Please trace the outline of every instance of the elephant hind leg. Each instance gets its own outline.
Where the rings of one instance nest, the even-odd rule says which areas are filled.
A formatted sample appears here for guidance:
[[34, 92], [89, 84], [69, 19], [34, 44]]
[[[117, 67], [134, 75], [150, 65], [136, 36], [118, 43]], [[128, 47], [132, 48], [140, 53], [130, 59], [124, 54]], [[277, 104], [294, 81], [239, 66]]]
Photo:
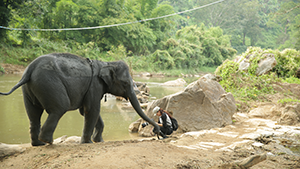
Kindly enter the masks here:
[[24, 102], [26, 109], [27, 114], [30, 122], [30, 128], [31, 142], [32, 146], [38, 146], [45, 145], [45, 143], [39, 140], [38, 141], [38, 136], [40, 132], [41, 122], [40, 120], [43, 112], [43, 109], [38, 106], [34, 105], [33, 104], [26, 96], [26, 94], [24, 94]]
[[104, 142], [103, 137], [102, 139], [102, 135], [104, 127], [104, 123], [101, 117], [102, 116], [99, 116], [94, 130], [94, 134], [93, 134], [92, 138], [94, 142]]
[[41, 131], [38, 138], [42, 141], [47, 143], [52, 144], [53, 142], [53, 134], [59, 121], [62, 116], [66, 111], [56, 110], [47, 110], [48, 115], [47, 119], [43, 125], [41, 129]]

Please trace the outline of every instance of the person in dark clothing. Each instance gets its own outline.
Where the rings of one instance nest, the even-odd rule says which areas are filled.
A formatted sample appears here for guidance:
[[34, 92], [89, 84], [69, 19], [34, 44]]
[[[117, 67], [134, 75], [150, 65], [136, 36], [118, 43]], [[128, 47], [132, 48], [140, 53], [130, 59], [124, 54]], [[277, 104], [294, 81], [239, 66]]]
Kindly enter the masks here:
[[164, 138], [169, 138], [165, 135], [169, 135], [173, 133], [172, 123], [171, 119], [171, 115], [166, 111], [157, 106], [153, 109], [153, 111], [154, 115], [159, 117], [158, 123], [157, 123], [160, 127], [160, 132], [161, 130], [160, 135]]

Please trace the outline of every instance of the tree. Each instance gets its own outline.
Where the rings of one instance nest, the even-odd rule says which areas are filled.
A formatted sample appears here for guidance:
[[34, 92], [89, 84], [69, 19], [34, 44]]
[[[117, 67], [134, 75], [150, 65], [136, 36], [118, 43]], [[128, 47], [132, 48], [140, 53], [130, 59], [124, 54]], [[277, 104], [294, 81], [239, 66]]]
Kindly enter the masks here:
[[[0, 0], [0, 26], [8, 27], [9, 26], [9, 22], [11, 19], [11, 9], [19, 8], [17, 7], [24, 2], [22, 1], [24, 0]], [[7, 30], [5, 29], [0, 29], [0, 40], [3, 42], [7, 37]]]
[[299, 49], [298, 44], [299, 46], [300, 40], [300, 32], [299, 27], [300, 23], [299, 18], [300, 20], [300, 2], [297, 2], [284, 0], [283, 3], [278, 11], [272, 13], [272, 17], [270, 21], [268, 22], [268, 26], [276, 29], [280, 30], [280, 32], [277, 39], [277, 43], [280, 49], [289, 48], [295, 48]]
[[195, 25], [191, 26], [188, 26], [177, 31], [175, 37], [162, 42], [161, 48], [154, 52], [152, 56], [155, 63], [162, 68], [198, 68], [204, 66], [213, 66], [220, 65], [226, 58], [231, 58], [237, 51], [230, 47], [230, 39], [228, 35], [223, 35], [223, 30], [218, 27], [212, 27], [208, 29], [203, 24], [199, 27]]

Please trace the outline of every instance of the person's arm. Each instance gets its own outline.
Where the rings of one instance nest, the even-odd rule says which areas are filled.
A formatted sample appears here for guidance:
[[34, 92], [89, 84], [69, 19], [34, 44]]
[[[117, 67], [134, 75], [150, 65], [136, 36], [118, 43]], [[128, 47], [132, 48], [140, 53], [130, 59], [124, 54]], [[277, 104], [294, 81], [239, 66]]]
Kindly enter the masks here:
[[162, 126], [166, 128], [168, 127], [167, 122], [167, 116], [166, 118], [167, 114], [165, 113], [163, 113], [161, 117], [163, 122], [164, 123], [160, 126]]
[[159, 118], [157, 124], [157, 125], [161, 127], [163, 127], [163, 124], [161, 124]]

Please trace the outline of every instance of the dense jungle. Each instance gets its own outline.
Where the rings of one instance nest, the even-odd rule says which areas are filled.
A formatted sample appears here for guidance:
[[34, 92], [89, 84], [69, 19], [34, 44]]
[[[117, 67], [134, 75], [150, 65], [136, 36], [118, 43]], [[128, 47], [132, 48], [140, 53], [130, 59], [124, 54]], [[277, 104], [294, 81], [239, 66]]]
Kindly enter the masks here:
[[[276, 121], [270, 129], [292, 127], [296, 134], [300, 129], [300, 94], [300, 0], [223, 0], [219, 1], [209, 0], [191, 0], [187, 1], [165, 0], [0, 0], [0, 74], [20, 72], [37, 57], [48, 53], [65, 52], [76, 54], [83, 57], [105, 61], [124, 60], [129, 66], [133, 76], [145, 72], [177, 77], [198, 75], [209, 73], [214, 74], [225, 91], [233, 94], [238, 110], [233, 116], [231, 125], [215, 129], [216, 133], [208, 131], [198, 137], [176, 133], [164, 141], [151, 138], [143, 140], [127, 140], [90, 144], [56, 144], [39, 147], [32, 147], [28, 144], [21, 145], [22, 150], [17, 153], [0, 157], [0, 168], [89, 168], [93, 167], [112, 168], [242, 168], [250, 163], [253, 168], [300, 168], [300, 134], [280, 136], [280, 139], [273, 136], [255, 138], [255, 141], [265, 144], [256, 146], [249, 142], [240, 145], [236, 144], [244, 141], [239, 137], [224, 136], [226, 132], [232, 134], [238, 133], [242, 136], [252, 129], [258, 130], [269, 127], [267, 122], [256, 121], [250, 122], [254, 117]], [[262, 75], [256, 74], [261, 61], [271, 57], [276, 60], [276, 65]], [[232, 151], [217, 151], [221, 148], [211, 143], [223, 142]], [[186, 147], [194, 144], [199, 146], [200, 142], [210, 146], [206, 149]], [[249, 65], [246, 70], [242, 70], [241, 63], [246, 60]], [[260, 108], [264, 109], [264, 115], [252, 113]], [[84, 28], [80, 30], [64, 30], [62, 29]], [[272, 105], [272, 111], [266, 111]], [[293, 151], [287, 150], [293, 146]], [[161, 16], [176, 14], [166, 17]]]

